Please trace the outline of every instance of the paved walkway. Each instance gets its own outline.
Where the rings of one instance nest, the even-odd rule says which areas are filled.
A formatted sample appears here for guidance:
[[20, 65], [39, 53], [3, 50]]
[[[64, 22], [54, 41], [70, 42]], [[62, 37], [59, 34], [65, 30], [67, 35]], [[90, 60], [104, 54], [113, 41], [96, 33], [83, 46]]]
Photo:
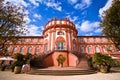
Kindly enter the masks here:
[[120, 80], [120, 72], [114, 72], [105, 74], [103, 73], [99, 73], [87, 75], [78, 75], [64, 76], [57, 76], [43, 75], [36, 75], [22, 74], [15, 74], [10, 71], [0, 71], [0, 80]]

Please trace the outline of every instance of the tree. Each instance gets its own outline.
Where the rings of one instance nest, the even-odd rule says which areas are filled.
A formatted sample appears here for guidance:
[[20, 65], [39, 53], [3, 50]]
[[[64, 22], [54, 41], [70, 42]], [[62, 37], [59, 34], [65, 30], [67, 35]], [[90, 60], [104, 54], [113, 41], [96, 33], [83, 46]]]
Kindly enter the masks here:
[[25, 12], [24, 8], [23, 8], [19, 6], [14, 5], [9, 2], [6, 2], [5, 4], [4, 0], [0, 0], [0, 55], [5, 55], [6, 51], [7, 53], [7, 47], [10, 45], [6, 43], [12, 42], [12, 44], [14, 44], [20, 40], [18, 37], [21, 35], [26, 34], [24, 33], [28, 30], [25, 29], [25, 22], [26, 24], [25, 18], [27, 15]]
[[63, 66], [63, 64], [66, 59], [63, 55], [60, 54], [57, 59], [58, 63], [58, 66], [59, 64], [62, 68]]
[[104, 11], [102, 18], [101, 25], [100, 23], [102, 30], [102, 31], [115, 45], [118, 49], [119, 51], [120, 49], [120, 0], [113, 0], [112, 6], [108, 9], [109, 10]]

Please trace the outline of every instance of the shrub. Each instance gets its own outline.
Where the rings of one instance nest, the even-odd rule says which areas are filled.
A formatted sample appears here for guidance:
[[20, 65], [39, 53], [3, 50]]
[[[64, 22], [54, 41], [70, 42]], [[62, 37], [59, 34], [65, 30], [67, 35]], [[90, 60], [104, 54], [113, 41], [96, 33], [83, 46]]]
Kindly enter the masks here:
[[15, 59], [17, 59], [17, 61], [23, 61], [23, 55], [19, 53], [15, 55]]
[[24, 54], [24, 58], [27, 60], [32, 58], [32, 54], [28, 53], [25, 55]]
[[66, 59], [63, 55], [60, 54], [57, 59], [58, 63], [58, 65], [62, 64], [61, 65], [63, 68], [63, 64]]
[[24, 63], [24, 61], [17, 61], [13, 64], [16, 66], [18, 66], [22, 67], [22, 66]]
[[25, 55], [24, 56], [25, 62], [26, 64], [30, 64], [30, 61], [32, 57], [32, 54], [28, 53]]
[[94, 68], [98, 68], [100, 70], [102, 68], [107, 69], [107, 72], [111, 71], [110, 70], [110, 69], [114, 63], [114, 61], [110, 56], [104, 55], [100, 53], [95, 53], [94, 57], [93, 57], [92, 61]]

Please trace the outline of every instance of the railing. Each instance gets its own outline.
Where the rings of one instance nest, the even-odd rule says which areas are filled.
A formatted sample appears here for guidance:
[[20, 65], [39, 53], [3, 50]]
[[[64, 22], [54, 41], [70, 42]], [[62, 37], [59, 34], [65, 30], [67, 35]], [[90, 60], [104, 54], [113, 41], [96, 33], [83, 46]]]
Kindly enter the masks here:
[[55, 47], [55, 51], [68, 51], [68, 49], [66, 47], [60, 48]]

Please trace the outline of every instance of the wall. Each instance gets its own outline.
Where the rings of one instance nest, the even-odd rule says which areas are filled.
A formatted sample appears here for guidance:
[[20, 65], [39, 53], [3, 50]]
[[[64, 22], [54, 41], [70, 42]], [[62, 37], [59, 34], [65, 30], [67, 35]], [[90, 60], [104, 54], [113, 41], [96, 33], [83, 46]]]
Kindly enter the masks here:
[[65, 51], [61, 52], [55, 51], [55, 52], [46, 57], [45, 60], [44, 60], [47, 67], [50, 66], [58, 66], [58, 64], [57, 59], [60, 54], [64, 56], [66, 59], [64, 63], [63, 62], [63, 66], [76, 66], [77, 64], [78, 58], [74, 55], [71, 53], [69, 53]]

